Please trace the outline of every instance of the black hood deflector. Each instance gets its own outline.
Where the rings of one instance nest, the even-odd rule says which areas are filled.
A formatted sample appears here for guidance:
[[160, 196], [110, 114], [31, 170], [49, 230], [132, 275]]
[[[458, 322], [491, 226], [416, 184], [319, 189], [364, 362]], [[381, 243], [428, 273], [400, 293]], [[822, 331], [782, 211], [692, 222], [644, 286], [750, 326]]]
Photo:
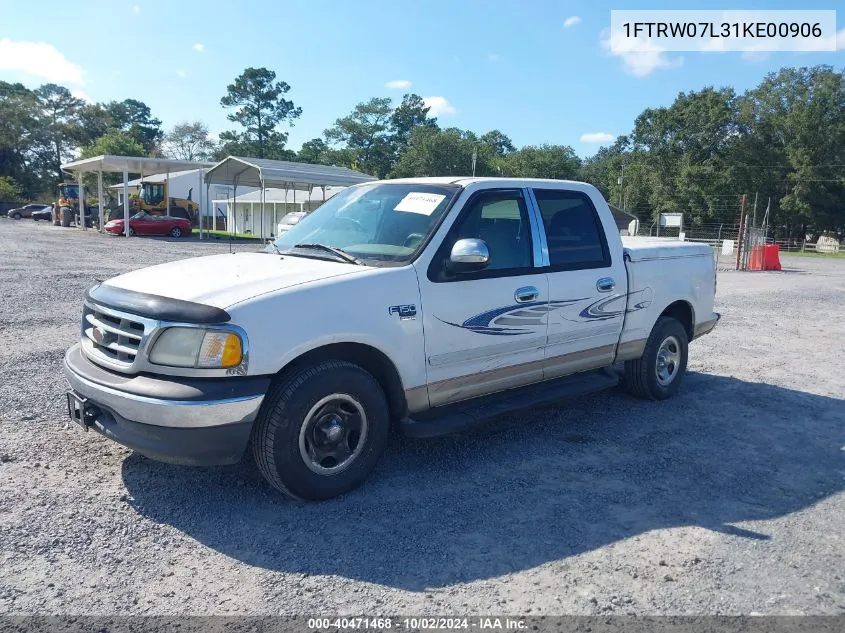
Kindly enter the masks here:
[[96, 304], [153, 319], [198, 324], [221, 324], [229, 322], [232, 317], [224, 310], [216, 307], [190, 301], [171, 298], [129, 290], [101, 283], [89, 289], [86, 293], [86, 298]]

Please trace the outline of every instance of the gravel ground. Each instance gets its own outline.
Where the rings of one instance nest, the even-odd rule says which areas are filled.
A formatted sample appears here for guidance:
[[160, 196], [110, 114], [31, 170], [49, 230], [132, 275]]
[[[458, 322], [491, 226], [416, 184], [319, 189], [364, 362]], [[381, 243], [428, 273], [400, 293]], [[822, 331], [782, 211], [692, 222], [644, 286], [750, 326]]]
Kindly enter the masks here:
[[614, 390], [553, 409], [526, 411], [464, 436], [423, 441], [395, 438], [366, 486], [342, 498], [318, 504], [291, 503], [273, 492], [249, 466], [198, 470], [155, 463], [65, 422], [61, 365], [64, 351], [76, 340], [82, 293], [97, 280], [153, 263], [229, 250], [228, 244], [111, 237], [2, 218], [0, 232], [0, 614], [611, 614], [845, 614], [845, 408], [841, 399], [845, 373], [845, 261], [785, 257], [782, 273], [719, 273], [718, 309], [724, 316], [719, 328], [691, 346], [690, 370], [680, 396], [664, 403], [643, 403]]

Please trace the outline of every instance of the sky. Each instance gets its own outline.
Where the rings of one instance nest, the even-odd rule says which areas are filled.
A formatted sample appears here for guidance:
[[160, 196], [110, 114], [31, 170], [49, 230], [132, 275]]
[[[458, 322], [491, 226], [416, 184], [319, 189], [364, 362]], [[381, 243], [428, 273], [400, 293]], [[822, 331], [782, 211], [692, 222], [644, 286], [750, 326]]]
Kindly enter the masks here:
[[[241, 0], [237, 2], [178, 0], [74, 0], [73, 6], [53, 0], [0, 0], [0, 79], [34, 87], [47, 82], [61, 83], [83, 98], [100, 102], [134, 97], [148, 104], [167, 129], [184, 120], [203, 120], [215, 134], [238, 127], [228, 121], [220, 102], [227, 85], [248, 66], [269, 68], [292, 87], [288, 95], [304, 112], [289, 131], [292, 150], [320, 134], [359, 103], [377, 95], [400, 99], [406, 91], [423, 95], [442, 127], [458, 127], [482, 133], [496, 128], [507, 134], [516, 145], [567, 144], [586, 157], [631, 129], [635, 118], [644, 108], [669, 105], [679, 92], [724, 85], [743, 92], [783, 66], [829, 64], [840, 70], [845, 64], [845, 10], [837, 18], [838, 51], [754, 53], [726, 52], [668, 52], [612, 53], [608, 46], [611, 9], [620, 6], [600, 1], [582, 3], [539, 0]], [[726, 9], [802, 9], [802, 3], [773, 0], [720, 6]], [[818, 0], [812, 9], [845, 8], [840, 1]], [[677, 8], [678, 3], [649, 2], [644, 9]], [[706, 2], [689, 8], [710, 8]]]

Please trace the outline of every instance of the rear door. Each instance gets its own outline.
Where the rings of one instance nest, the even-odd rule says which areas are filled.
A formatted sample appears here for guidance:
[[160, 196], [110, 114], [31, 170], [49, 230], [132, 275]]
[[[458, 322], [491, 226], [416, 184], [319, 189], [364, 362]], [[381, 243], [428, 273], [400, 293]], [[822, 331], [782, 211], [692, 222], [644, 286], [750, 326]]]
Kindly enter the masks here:
[[[546, 338], [545, 310], [548, 298], [547, 280], [539, 259], [538, 227], [530, 212], [524, 189], [483, 189], [469, 198], [429, 263], [417, 262], [423, 318], [429, 399], [433, 407], [542, 380], [543, 350]], [[464, 238], [478, 238], [486, 241], [491, 261], [485, 270], [467, 274], [451, 275], [445, 271], [445, 263], [455, 242]]]
[[627, 279], [618, 232], [610, 212], [605, 219], [597, 211], [596, 203], [589, 190], [544, 188], [538, 187], [530, 190], [530, 198], [542, 222], [543, 255], [548, 273], [549, 295], [548, 329], [544, 365], [544, 378], [551, 378], [612, 364], [624, 321], [626, 306]]

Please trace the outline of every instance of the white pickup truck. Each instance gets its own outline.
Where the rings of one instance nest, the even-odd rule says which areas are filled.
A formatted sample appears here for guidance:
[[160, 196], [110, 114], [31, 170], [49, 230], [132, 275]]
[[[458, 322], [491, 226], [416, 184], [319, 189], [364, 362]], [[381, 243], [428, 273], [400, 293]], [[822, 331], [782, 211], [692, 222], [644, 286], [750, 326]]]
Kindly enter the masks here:
[[[249, 450], [269, 483], [292, 498], [325, 499], [357, 487], [373, 469], [393, 428], [419, 438], [458, 431], [488, 416], [617, 385], [621, 380], [636, 396], [661, 400], [677, 393], [687, 366], [688, 342], [712, 330], [720, 316], [714, 312], [715, 268], [710, 246], [632, 238], [624, 244], [607, 203], [592, 185], [569, 181], [472, 178], [424, 178], [374, 182], [347, 188], [289, 229], [263, 252], [214, 255], [158, 265], [124, 274], [90, 288], [84, 300], [80, 341], [66, 353], [67, 403], [71, 419], [153, 459], [195, 465], [232, 464]], [[624, 375], [608, 368], [624, 361]]]

